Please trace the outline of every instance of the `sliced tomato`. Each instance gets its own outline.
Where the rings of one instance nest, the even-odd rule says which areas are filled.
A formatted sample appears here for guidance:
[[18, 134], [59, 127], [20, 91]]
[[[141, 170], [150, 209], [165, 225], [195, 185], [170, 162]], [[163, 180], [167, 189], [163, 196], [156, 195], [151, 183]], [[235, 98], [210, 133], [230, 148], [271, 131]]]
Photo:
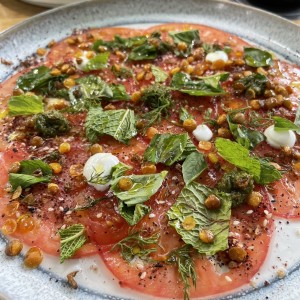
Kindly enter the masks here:
[[[242, 286], [249, 283], [251, 279], [259, 270], [267, 255], [271, 236], [273, 229], [273, 221], [266, 218], [266, 210], [270, 211], [270, 206], [268, 203], [267, 193], [263, 190], [265, 197], [261, 205], [256, 209], [244, 205], [237, 209], [233, 210], [230, 228], [230, 244], [234, 245], [238, 244], [243, 246], [246, 250], [248, 254], [247, 261], [239, 265], [235, 268], [222, 270], [221, 266], [222, 262], [204, 257], [196, 258], [195, 265], [198, 277], [196, 288], [191, 287], [191, 297], [202, 297], [226, 292]], [[170, 251], [179, 247], [182, 245], [180, 238], [173, 229], [168, 226], [165, 214], [167, 207], [163, 208], [160, 205], [152, 207], [155, 218], [151, 219], [148, 217], [139, 224], [136, 229], [160, 232], [161, 236], [159, 243], [158, 253], [154, 254], [153, 258], [157, 259], [161, 263], [146, 264], [143, 266], [135, 264], [130, 264], [123, 260], [118, 252], [111, 252], [111, 246], [101, 247], [101, 254], [107, 266], [120, 282], [121, 286], [133, 289], [153, 296], [173, 298], [179, 297], [183, 298], [183, 285], [177, 270], [175, 266], [166, 265], [164, 261]], [[222, 254], [226, 256], [226, 251]], [[248, 213], [253, 210], [253, 213]]]

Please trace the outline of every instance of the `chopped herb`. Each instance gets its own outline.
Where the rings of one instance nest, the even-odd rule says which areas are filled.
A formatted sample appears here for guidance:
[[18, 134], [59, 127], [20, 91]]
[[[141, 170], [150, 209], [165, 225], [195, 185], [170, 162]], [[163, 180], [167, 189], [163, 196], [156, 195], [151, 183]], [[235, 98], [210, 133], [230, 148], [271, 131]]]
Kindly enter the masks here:
[[190, 114], [184, 107], [180, 107], [179, 119], [183, 122], [188, 119], [194, 119], [193, 115]]
[[79, 211], [88, 209], [93, 207], [97, 204], [103, 200], [111, 199], [109, 198], [111, 197], [103, 196], [105, 197], [100, 197], [95, 199], [90, 197], [87, 197], [87, 201], [88, 200], [86, 204], [77, 205], [79, 204], [77, 204], [74, 209], [74, 211]]
[[42, 113], [44, 110], [43, 104], [42, 97], [34, 95], [21, 95], [19, 96], [12, 96], [9, 101], [8, 103], [9, 115], [12, 116], [32, 115], [40, 113]]
[[172, 251], [169, 255], [168, 260], [167, 258], [167, 263], [176, 263], [177, 265], [179, 274], [184, 285], [184, 300], [189, 300], [190, 298], [190, 290], [191, 286], [190, 281], [192, 281], [193, 286], [196, 287], [197, 277], [197, 273], [195, 269], [195, 265], [194, 261], [192, 257], [192, 250], [191, 246], [187, 245], [184, 246], [178, 249]]
[[268, 82], [268, 78], [265, 76], [261, 74], [255, 73], [240, 79], [237, 82], [242, 84], [244, 87], [244, 89], [246, 92], [251, 89], [252, 90], [256, 93], [254, 94], [258, 96], [260, 95], [263, 95], [264, 91], [265, 91], [267, 82]]
[[112, 71], [117, 78], [119, 78], [124, 79], [133, 77], [133, 73], [131, 69], [124, 67], [116, 68], [116, 67], [114, 64], [112, 67]]
[[75, 253], [78, 250], [83, 246], [87, 239], [86, 240], [85, 231], [85, 227], [81, 224], [75, 224], [63, 229], [59, 230], [58, 232], [60, 236], [60, 240], [61, 244], [60, 249], [60, 262], [62, 263], [67, 259], [71, 258]]
[[[111, 251], [115, 251], [120, 250], [121, 255], [123, 259], [129, 263], [136, 257], [138, 257], [143, 260], [149, 261], [149, 255], [156, 251], [156, 247], [153, 246], [158, 244], [159, 234], [155, 233], [149, 236], [144, 236], [143, 232], [132, 232], [125, 238], [116, 244], [112, 247]], [[139, 251], [134, 251], [139, 248]]]
[[50, 111], [50, 112], [39, 114], [35, 117], [35, 129], [39, 134], [40, 135], [44, 137], [53, 137], [65, 134], [66, 133], [70, 130], [69, 122], [67, 120], [62, 114], [56, 111]]
[[222, 50], [222, 49], [220, 45], [214, 44], [202, 43], [202, 47], [204, 51], [206, 54], [220, 50]]

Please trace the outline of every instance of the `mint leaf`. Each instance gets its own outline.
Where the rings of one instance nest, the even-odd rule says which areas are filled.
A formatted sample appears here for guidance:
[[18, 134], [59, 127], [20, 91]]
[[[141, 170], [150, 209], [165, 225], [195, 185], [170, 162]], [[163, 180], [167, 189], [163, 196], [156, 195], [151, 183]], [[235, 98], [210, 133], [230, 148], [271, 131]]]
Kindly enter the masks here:
[[156, 47], [154, 45], [146, 43], [138, 47], [134, 48], [131, 52], [128, 57], [131, 60], [137, 61], [144, 60], [150, 60], [155, 59], [158, 55]]
[[128, 191], [124, 191], [120, 190], [118, 186], [118, 182], [122, 177], [119, 178], [112, 183], [111, 190], [116, 197], [121, 201], [128, 206], [133, 206], [137, 204], [142, 203], [150, 199], [150, 197], [156, 193], [161, 186], [168, 172], [163, 170], [161, 173], [146, 175], [131, 175], [126, 177], [131, 179], [134, 185]]
[[[218, 192], [209, 188], [204, 185], [195, 182], [191, 182], [188, 186], [184, 187], [175, 203], [167, 213], [169, 220], [169, 224], [174, 227], [185, 243], [194, 247], [199, 253], [207, 255], [213, 255], [220, 251], [226, 250], [228, 247], [228, 242], [229, 226], [231, 214], [231, 202], [228, 194]], [[216, 210], [208, 210], [204, 204], [205, 200], [212, 194], [217, 196], [221, 201], [221, 207]], [[199, 232], [202, 230], [210, 230], [214, 236], [214, 242], [209, 244], [202, 242], [199, 237]], [[187, 217], [192, 217], [195, 222], [195, 226], [193, 229], [189, 230], [184, 229], [182, 224]]]
[[256, 130], [253, 130], [248, 128], [243, 125], [234, 123], [232, 120], [234, 113], [229, 113], [227, 116], [227, 120], [229, 127], [230, 130], [233, 136], [238, 143], [244, 147], [248, 149], [252, 149], [254, 148], [260, 143], [265, 140], [265, 138], [263, 134]]
[[245, 47], [244, 50], [244, 58], [247, 65], [253, 67], [263, 67], [272, 65], [273, 63], [272, 55], [269, 52], [254, 48], [249, 48]]
[[239, 144], [226, 139], [221, 138], [217, 138], [215, 143], [218, 153], [227, 161], [252, 175], [259, 178], [261, 170], [260, 168], [260, 164], [257, 160], [250, 157], [250, 151], [245, 148]]
[[155, 82], [160, 83], [165, 82], [166, 78], [167, 79], [169, 75], [160, 68], [156, 66], [152, 65], [151, 66], [151, 70], [155, 78]]
[[186, 185], [190, 184], [193, 181], [207, 168], [207, 164], [204, 157], [202, 153], [196, 152], [194, 152], [187, 156], [182, 166], [182, 171], [184, 180]]
[[85, 231], [85, 227], [81, 224], [75, 224], [63, 229], [59, 230], [58, 232], [60, 236], [60, 262], [62, 263], [67, 259], [71, 258], [75, 253], [75, 252], [83, 246], [87, 239], [86, 240]]
[[109, 52], [103, 52], [105, 53], [101, 53], [92, 58], [87, 62], [83, 68], [83, 71], [87, 72], [95, 70], [100, 70], [106, 67], [107, 65], [110, 54]]
[[93, 49], [94, 51], [98, 51], [99, 50], [99, 46], [103, 46], [106, 47], [111, 50], [119, 49], [122, 50], [127, 50], [133, 47], [135, 47], [139, 46], [143, 44], [147, 41], [147, 37], [145, 36], [138, 36], [130, 38], [123, 38], [117, 35], [116, 35], [112, 41], [104, 41], [101, 39], [97, 40], [93, 45]]
[[9, 115], [12, 116], [32, 115], [40, 113], [44, 111], [42, 97], [34, 95], [21, 95], [19, 96], [12, 96], [9, 101], [8, 103]]
[[274, 130], [279, 131], [285, 131], [289, 130], [298, 131], [300, 130], [300, 127], [298, 126], [294, 123], [289, 120], [278, 116], [275, 116], [272, 118], [275, 122]]
[[113, 93], [112, 100], [118, 100], [116, 101], [125, 100], [130, 100], [130, 96], [128, 95], [126, 90], [124, 86], [125, 85], [119, 84], [111, 84], [110, 87]]
[[119, 200], [119, 204], [118, 209], [121, 216], [125, 219], [128, 224], [132, 226], [135, 225], [145, 216], [151, 211], [151, 208], [146, 205], [142, 204], [137, 204], [134, 206], [127, 206], [124, 202], [120, 201]]
[[266, 185], [275, 181], [282, 177], [280, 172], [272, 165], [266, 161], [261, 159], [257, 157], [251, 157], [249, 150], [248, 150], [239, 144], [226, 139], [221, 138], [217, 138], [215, 144], [217, 150], [222, 157], [227, 161], [250, 174], [253, 175], [254, 179], [257, 183]]
[[11, 184], [13, 192], [20, 185], [23, 189], [37, 183], [47, 183], [51, 181], [52, 171], [49, 165], [40, 160], [24, 160], [20, 162], [20, 169], [18, 173], [9, 173], [9, 183]]
[[174, 163], [178, 161], [182, 156], [186, 147], [189, 137], [187, 133], [182, 134], [158, 134], [153, 137], [149, 145], [144, 153], [144, 160], [157, 164], [158, 163], [163, 163], [168, 166], [170, 166]]
[[173, 39], [175, 44], [177, 45], [181, 43], [185, 43], [188, 49], [184, 50], [175, 49], [175, 54], [179, 56], [186, 57], [190, 55], [192, 49], [195, 44], [200, 42], [199, 30], [188, 30], [190, 31], [176, 32], [169, 32], [169, 34]]
[[16, 83], [17, 87], [23, 90], [24, 91], [31, 91], [35, 89], [40, 88], [47, 85], [50, 80], [54, 77], [50, 73], [51, 70], [47, 67], [43, 66], [40, 66], [40, 67], [33, 69], [29, 72], [19, 77]]
[[134, 110], [126, 109], [103, 111], [101, 107], [91, 108], [88, 113], [85, 124], [86, 135], [90, 142], [95, 142], [98, 138], [104, 134], [110, 135], [120, 142], [126, 143], [133, 137], [137, 134], [135, 123]]
[[179, 118], [182, 122], [183, 122], [188, 119], [194, 119], [193, 115], [190, 114], [184, 107], [180, 107]]
[[176, 90], [194, 96], [213, 96], [222, 95], [227, 92], [221, 87], [220, 82], [227, 80], [229, 73], [222, 73], [210, 76], [203, 77], [199, 77], [198, 80], [192, 80], [189, 74], [180, 72], [174, 75], [171, 82], [171, 86]]

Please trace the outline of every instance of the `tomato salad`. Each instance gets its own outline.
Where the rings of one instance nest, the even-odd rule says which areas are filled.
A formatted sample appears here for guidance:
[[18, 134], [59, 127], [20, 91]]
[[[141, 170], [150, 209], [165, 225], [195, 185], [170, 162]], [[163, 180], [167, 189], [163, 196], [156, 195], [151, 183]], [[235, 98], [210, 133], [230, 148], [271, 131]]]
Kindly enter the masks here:
[[[32, 268], [39, 267], [44, 253], [59, 256], [61, 264], [67, 259], [100, 254], [107, 267], [120, 282], [120, 286], [154, 296], [185, 299], [215, 295], [234, 290], [248, 284], [266, 259], [274, 227], [274, 216], [297, 219], [299, 215], [299, 187], [300, 155], [297, 133], [300, 129], [298, 106], [300, 71], [299, 67], [277, 59], [273, 53], [252, 46], [235, 36], [206, 26], [189, 24], [165, 24], [142, 30], [123, 28], [106, 28], [77, 31], [67, 38], [58, 42], [53, 41], [45, 48], [38, 49], [35, 57], [18, 73], [0, 84], [1, 113], [0, 204], [2, 234], [13, 237], [5, 249], [8, 255], [19, 255], [23, 242], [31, 247], [25, 256], [25, 266]], [[70, 277], [74, 287], [74, 277]]]

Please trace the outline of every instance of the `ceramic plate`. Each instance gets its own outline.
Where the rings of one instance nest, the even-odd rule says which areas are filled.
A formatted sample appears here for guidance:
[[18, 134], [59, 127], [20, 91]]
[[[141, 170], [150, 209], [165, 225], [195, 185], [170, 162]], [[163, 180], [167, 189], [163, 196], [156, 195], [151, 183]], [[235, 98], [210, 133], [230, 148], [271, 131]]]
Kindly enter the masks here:
[[[246, 6], [221, 1], [205, 0], [170, 0], [166, 1], [144, 0], [102, 0], [86, 2], [67, 6], [49, 11], [24, 22], [8, 30], [0, 35], [0, 57], [12, 62], [11, 67], [0, 63], [0, 82], [12, 74], [20, 61], [35, 52], [38, 47], [43, 47], [53, 39], [58, 40], [70, 34], [76, 28], [119, 26], [125, 26], [146, 27], [154, 24], [170, 22], [178, 22], [199, 23], [225, 30], [270, 50], [290, 61], [300, 65], [300, 56], [299, 49], [300, 31], [299, 27], [277, 16]], [[58, 265], [48, 258], [40, 269], [31, 271], [22, 268], [22, 258], [7, 258], [4, 254], [5, 241], [0, 238], [0, 300], [4, 297], [14, 300], [47, 300], [58, 299], [62, 300], [121, 299], [154, 299], [143, 295], [120, 288], [98, 257], [82, 261], [70, 260], [62, 265]], [[233, 294], [233, 298], [242, 300], [265, 299], [278, 299], [285, 300], [300, 299], [300, 290], [298, 286], [300, 271], [295, 263], [286, 278], [275, 282], [267, 287], [248, 290], [237, 294]], [[290, 236], [290, 241], [283, 245], [278, 245], [274, 239], [271, 246], [285, 256], [291, 254], [300, 243], [300, 237]], [[63, 278], [76, 268], [81, 270], [76, 278], [81, 284], [81, 289], [72, 291], [62, 279], [56, 274], [60, 274]]]
[[31, 4], [44, 7], [50, 7], [48, 8], [55, 7], [78, 2], [82, 2], [79, 0], [20, 0], [22, 1]]

